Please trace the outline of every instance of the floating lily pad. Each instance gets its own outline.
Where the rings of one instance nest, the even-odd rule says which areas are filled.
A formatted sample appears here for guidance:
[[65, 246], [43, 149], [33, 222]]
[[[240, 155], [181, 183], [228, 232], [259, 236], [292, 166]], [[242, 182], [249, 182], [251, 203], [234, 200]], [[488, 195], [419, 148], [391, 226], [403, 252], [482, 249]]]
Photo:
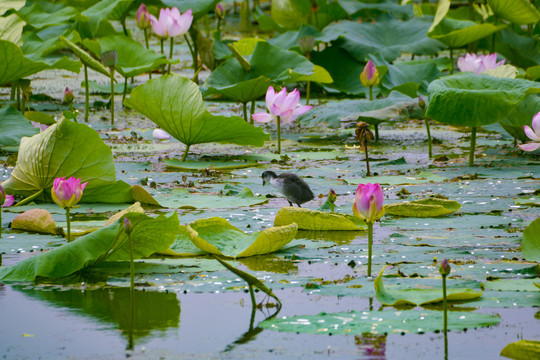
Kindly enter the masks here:
[[347, 183], [354, 185], [361, 183], [375, 183], [391, 185], [395, 185], [418, 184], [427, 183], [436, 182], [434, 183], [442, 182], [448, 179], [439, 175], [427, 172], [422, 172], [417, 175], [405, 176], [401, 175], [397, 176], [381, 176], [361, 178], [346, 178]]
[[226, 219], [214, 217], [214, 218], [203, 219], [197, 220], [188, 226], [196, 232], [190, 234], [191, 239], [196, 246], [202, 250], [213, 254], [236, 258], [272, 253], [276, 251], [293, 240], [297, 232], [298, 228], [296, 224], [291, 224], [286, 226], [274, 227], [258, 232], [247, 234], [233, 226]]
[[324, 211], [310, 210], [305, 208], [291, 207], [282, 207], [276, 215], [274, 222], [274, 226], [283, 226], [296, 223], [299, 229], [304, 230], [361, 230], [367, 228], [366, 223], [352, 215], [335, 213]]
[[435, 217], [447, 215], [459, 210], [462, 206], [457, 201], [438, 198], [428, 198], [424, 199], [401, 202], [385, 205], [385, 213], [391, 215], [411, 217]]
[[179, 188], [174, 190], [163, 196], [156, 194], [153, 197], [161, 206], [169, 208], [182, 208], [186, 209], [205, 208], [210, 208], [214, 209], [221, 208], [236, 208], [244, 206], [248, 206], [265, 203], [269, 200], [264, 196], [254, 196], [252, 191], [248, 188], [245, 188], [237, 194], [233, 195], [216, 195], [190, 194], [188, 190]]
[[251, 167], [258, 166], [258, 162], [249, 162], [227, 161], [212, 161], [208, 162], [200, 161], [182, 161], [175, 159], [169, 160], [163, 160], [164, 164], [172, 168], [182, 170], [200, 171], [209, 169], [216, 170], [227, 170], [245, 168]]
[[[283, 317], [263, 321], [259, 326], [266, 329], [276, 330], [285, 332], [340, 335], [361, 335], [367, 333], [384, 334], [422, 333], [443, 330], [443, 312], [425, 310], [423, 311], [409, 310], [403, 311], [342, 312], [330, 314], [326, 313], [321, 313], [317, 315], [306, 315]], [[495, 325], [501, 321], [500, 317], [481, 313], [459, 312], [448, 312], [448, 330], [462, 330], [480, 327]]]
[[[374, 283], [376, 292], [376, 297], [379, 302], [384, 305], [396, 306], [405, 305], [423, 305], [442, 302], [443, 300], [443, 294], [442, 289], [419, 289], [397, 290], [385, 289], [382, 279], [382, 275], [386, 267], [385, 265], [381, 270]], [[450, 289], [447, 289], [447, 301], [464, 301], [478, 298], [482, 296], [482, 292], [466, 288], [454, 288]]]
[[532, 340], [522, 340], [508, 344], [502, 351], [500, 355], [509, 358], [517, 360], [523, 360], [536, 359], [540, 358], [540, 341]]
[[483, 283], [486, 290], [507, 291], [526, 291], [531, 292], [538, 291], [538, 288], [536, 284], [539, 281], [536, 279], [496, 279], [498, 280], [488, 281]]

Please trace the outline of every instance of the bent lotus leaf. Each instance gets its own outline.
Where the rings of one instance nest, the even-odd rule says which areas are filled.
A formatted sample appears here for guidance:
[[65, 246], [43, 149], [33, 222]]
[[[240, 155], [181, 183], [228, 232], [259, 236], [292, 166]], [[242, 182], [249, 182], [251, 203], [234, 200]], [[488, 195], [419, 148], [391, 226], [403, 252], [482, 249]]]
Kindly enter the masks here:
[[511, 1], [503, 0], [488, 0], [488, 3], [494, 14], [498, 17], [520, 25], [537, 23], [540, 19], [540, 14], [534, 5], [527, 0], [515, 0]]
[[[442, 302], [443, 300], [443, 294], [442, 289], [419, 289], [397, 290], [385, 289], [382, 279], [382, 275], [386, 267], [384, 266], [375, 280], [374, 284], [376, 292], [376, 297], [379, 302], [384, 305], [394, 306], [407, 305], [423, 305]], [[450, 289], [447, 289], [447, 301], [465, 301], [475, 299], [482, 296], [482, 292], [466, 288], [454, 288]]]
[[5, 106], [0, 109], [0, 146], [9, 146], [18, 145], [23, 137], [32, 136], [39, 132], [39, 129], [33, 127], [29, 121], [19, 112], [13, 106]]
[[115, 182], [116, 176], [112, 153], [109, 147], [101, 139], [98, 133], [86, 125], [72, 122], [62, 119], [41, 133], [30, 137], [26, 137], [21, 140], [20, 150], [16, 165], [9, 178], [2, 185], [8, 193], [26, 196], [32, 195], [44, 189], [44, 200], [50, 200], [50, 191], [56, 177], [69, 177], [73, 176], [88, 184], [85, 190], [98, 188]]
[[462, 206], [457, 201], [438, 198], [428, 198], [424, 199], [401, 202], [385, 205], [385, 213], [391, 215], [407, 217], [435, 217], [447, 215], [459, 210]]
[[296, 223], [299, 230], [362, 230], [368, 227], [365, 222], [352, 215], [344, 214], [332, 213], [325, 211], [310, 210], [305, 208], [291, 207], [282, 207], [275, 216], [274, 226], [284, 226]]
[[515, 342], [511, 343], [504, 347], [500, 354], [502, 356], [513, 359], [522, 360], [532, 359], [536, 359], [540, 358], [540, 341], [532, 340], [522, 340]]
[[174, 241], [167, 250], [159, 253], [161, 254], [171, 256], [195, 256], [200, 255], [207, 254], [207, 252], [201, 250], [192, 242], [191, 238], [197, 236], [197, 233], [192, 229], [188, 226], [180, 225], [179, 226], [178, 232]]
[[[70, 243], [24, 260], [10, 267], [0, 267], [0, 281], [13, 282], [34, 281], [37, 277], [53, 279], [65, 277], [83, 269], [90, 267], [106, 259], [113, 260], [129, 260], [129, 245], [121, 221], [113, 224], [81, 237]], [[179, 224], [178, 216], [175, 212], [168, 217], [162, 216], [151, 218], [143, 214], [132, 213], [128, 215], [133, 227], [132, 236], [134, 255], [135, 259], [146, 257], [156, 252], [165, 251], [175, 239]]]
[[265, 231], [247, 234], [232, 225], [225, 219], [217, 217], [197, 220], [188, 225], [194, 232], [190, 234], [191, 240], [199, 249], [212, 254], [235, 258], [259, 255], [271, 253], [276, 251], [293, 240], [299, 227], [294, 223], [286, 226], [274, 227], [263, 230]]
[[[420, 311], [415, 310], [397, 311], [386, 310], [386, 311], [359, 312], [355, 311], [335, 313], [321, 313], [317, 315], [284, 316], [263, 321], [257, 325], [263, 328], [285, 332], [336, 335], [362, 335], [366, 333], [383, 334], [425, 333], [443, 330], [443, 312], [439, 311], [424, 310]], [[482, 313], [460, 312], [448, 312], [448, 329], [457, 331], [484, 326], [496, 325], [502, 321], [500, 317]]]
[[135, 88], [132, 92], [130, 98], [126, 99], [125, 104], [142, 113], [164, 130], [189, 147], [190, 145], [211, 142], [233, 143], [240, 145], [249, 145], [262, 146], [267, 136], [261, 128], [257, 128], [247, 123], [239, 117], [214, 116], [207, 111], [198, 87], [195, 83], [181, 76], [171, 75], [153, 79]]
[[12, 42], [18, 46], [22, 46], [22, 34], [23, 28], [26, 23], [16, 14], [12, 14], [6, 17], [0, 17], [0, 39]]
[[513, 137], [522, 141], [526, 142], [530, 140], [525, 134], [523, 125], [527, 125], [530, 126], [531, 120], [536, 114], [540, 108], [540, 96], [536, 94], [532, 94], [525, 97], [525, 99], [504, 119], [500, 121], [501, 126]]
[[37, 209], [32, 209], [25, 212], [16, 216], [11, 225], [11, 229], [23, 230], [33, 232], [43, 233], [56, 235], [57, 231], [56, 226], [52, 216], [47, 210], [41, 209], [35, 208]]
[[527, 261], [531, 261], [540, 262], [540, 218], [538, 218], [531, 223], [530, 223], [524, 231], [523, 234], [522, 244], [521, 248], [523, 255]]
[[429, 106], [425, 115], [440, 122], [456, 126], [467, 126], [474, 127], [486, 125], [503, 120], [530, 94], [540, 93], [540, 84], [536, 82], [520, 79], [497, 78], [486, 75], [477, 75], [471, 72], [466, 72], [433, 81], [428, 87], [429, 99]]

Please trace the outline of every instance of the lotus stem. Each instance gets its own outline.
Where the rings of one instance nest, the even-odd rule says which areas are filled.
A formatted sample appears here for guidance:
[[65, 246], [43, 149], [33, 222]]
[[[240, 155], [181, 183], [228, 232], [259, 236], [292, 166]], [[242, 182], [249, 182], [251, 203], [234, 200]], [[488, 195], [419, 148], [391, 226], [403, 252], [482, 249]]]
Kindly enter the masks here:
[[122, 105], [124, 102], [127, 94], [128, 80], [128, 79], [129, 78], [125, 77], [124, 87], [122, 99]]
[[374, 123], [375, 135], [375, 139], [378, 143], [379, 139], [379, 130], [378, 125], [379, 125], [377, 122], [375, 125]]
[[431, 158], [432, 156], [432, 141], [430, 131], [429, 121], [427, 117], [425, 117], [425, 121], [427, 134], [428, 140], [428, 157]]
[[111, 66], [110, 69], [110, 73], [111, 93], [110, 104], [111, 114], [111, 125], [114, 126], [114, 66]]
[[147, 49], [149, 49], [149, 44], [148, 29], [146, 28], [144, 29], [143, 29], [145, 40], [145, 44]]
[[366, 140], [364, 146], [365, 147], [365, 151], [366, 161], [367, 172], [366, 176], [371, 176], [369, 164], [368, 149], [368, 145]]
[[278, 150], [278, 154], [281, 154], [281, 121], [280, 116], [277, 116], [277, 140]]
[[[23, 91], [21, 91], [21, 112], [24, 114], [26, 106], [25, 92]], [[70, 105], [71, 107], [71, 104]]]
[[42, 189], [39, 190], [39, 191], [32, 195], [20, 201], [15, 205], [14, 205], [15, 207], [25, 205], [33, 200], [42, 194], [44, 190]]
[[132, 286], [130, 289], [130, 321], [129, 328], [128, 341], [128, 345], [127, 349], [129, 350], [133, 350], [134, 346], [133, 332], [134, 318], [135, 314], [134, 307], [134, 289]]
[[0, 204], [0, 239], [2, 236], [2, 227], [3, 229], [2, 224], [2, 208]]
[[373, 99], [373, 86], [369, 86], [369, 100], [372, 101]]
[[373, 222], [367, 222], [368, 230], [368, 268], [367, 273], [368, 277], [371, 277], [372, 261], [372, 255], [373, 235]]
[[454, 72], [454, 67], [453, 52], [453, 48], [450, 48], [449, 51], [451, 64], [450, 65], [450, 74], [451, 76]]
[[446, 279], [447, 275], [442, 275], [442, 279], [443, 299], [443, 326], [444, 340], [445, 356], [445, 360], [448, 359], [448, 347], [447, 328], [448, 321], [447, 314], [447, 296], [446, 283]]
[[193, 52], [192, 51], [193, 64], [192, 66], [195, 73], [195, 77], [194, 81], [197, 85], [198, 83], [198, 75], [197, 71], [198, 67], [198, 53], [197, 36], [197, 32], [194, 24], [193, 23], [189, 30], [189, 33], [192, 40]]
[[242, 102], [243, 108], [243, 116], [245, 121], [248, 122], [247, 111], [247, 104], [245, 101], [243, 104]]
[[17, 88], [16, 82], [13, 82], [11, 86], [10, 102], [11, 101], [15, 101], [16, 93], [16, 86]]
[[70, 208], [68, 207], [66, 207], [66, 212], [67, 230], [67, 241], [68, 243], [71, 242], [70, 229], [71, 229], [70, 222]]
[[257, 308], [256, 307], [256, 301], [252, 284], [248, 283], [248, 286], [253, 309]]
[[132, 291], [134, 288], [134, 262], [133, 247], [132, 236], [131, 231], [128, 235], [128, 238], [130, 250], [130, 287]]
[[469, 165], [470, 167], [474, 166], [474, 157], [476, 138], [477, 127], [472, 127], [470, 147], [469, 158]]
[[190, 145], [186, 145], [186, 148], [183, 154], [181, 161], [185, 161], [187, 157], [189, 151]]
[[255, 111], [255, 108], [256, 104], [255, 99], [251, 101], [250, 114], [250, 124], [253, 125], [254, 125], [254, 122], [253, 117], [252, 117]]
[[[173, 56], [174, 39], [172, 36], [170, 39], [170, 48], [169, 61], [170, 61], [171, 61]], [[168, 74], [172, 73], [171, 72], [171, 68], [172, 64], [169, 62], [168, 69]]]
[[84, 64], [84, 68], [85, 84], [85, 122], [88, 122], [89, 120], [89, 93], [88, 74], [88, 67], [85, 62]]
[[310, 82], [308, 79], [306, 86], [306, 105], [309, 105], [310, 95], [311, 80]]
[[17, 108], [20, 112], [21, 110], [21, 101], [20, 97], [21, 93], [19, 84], [17, 82], [16, 88], [16, 92]]
[[[160, 39], [160, 44], [161, 54], [164, 55], [164, 40], [166, 39]], [[162, 67], [162, 75], [166, 74], [165, 73], [165, 64], [163, 64]]]

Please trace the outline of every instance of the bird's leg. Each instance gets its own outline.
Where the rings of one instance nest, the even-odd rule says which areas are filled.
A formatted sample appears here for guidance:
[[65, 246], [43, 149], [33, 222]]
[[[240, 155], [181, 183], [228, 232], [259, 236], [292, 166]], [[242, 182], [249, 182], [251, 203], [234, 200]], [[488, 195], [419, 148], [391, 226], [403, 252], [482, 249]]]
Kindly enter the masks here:
[[293, 207], [293, 205], [290, 200], [289, 202], [288, 200], [289, 206]]
[[299, 205], [297, 206], [301, 208], [301, 205], [300, 204], [296, 204]]

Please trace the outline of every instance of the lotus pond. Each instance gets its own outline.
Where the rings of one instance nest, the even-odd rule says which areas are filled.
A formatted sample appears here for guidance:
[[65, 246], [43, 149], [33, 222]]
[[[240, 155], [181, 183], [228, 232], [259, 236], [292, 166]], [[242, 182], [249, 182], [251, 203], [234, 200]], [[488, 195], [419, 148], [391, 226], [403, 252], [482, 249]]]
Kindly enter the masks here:
[[[133, 0], [11, 0], [0, 3], [0, 194], [6, 198], [0, 214], [0, 351], [4, 359], [245, 359], [408, 359], [412, 358], [489, 359], [531, 359], [540, 357], [540, 152], [540, 104], [539, 1], [274, 0], [270, 1], [152, 0], [144, 3]], [[294, 208], [275, 187], [263, 186], [261, 175], [266, 170], [298, 174], [310, 187], [316, 198]], [[361, 188], [379, 183], [383, 196], [369, 197], [364, 208]], [[58, 178], [81, 179], [72, 198]]]

